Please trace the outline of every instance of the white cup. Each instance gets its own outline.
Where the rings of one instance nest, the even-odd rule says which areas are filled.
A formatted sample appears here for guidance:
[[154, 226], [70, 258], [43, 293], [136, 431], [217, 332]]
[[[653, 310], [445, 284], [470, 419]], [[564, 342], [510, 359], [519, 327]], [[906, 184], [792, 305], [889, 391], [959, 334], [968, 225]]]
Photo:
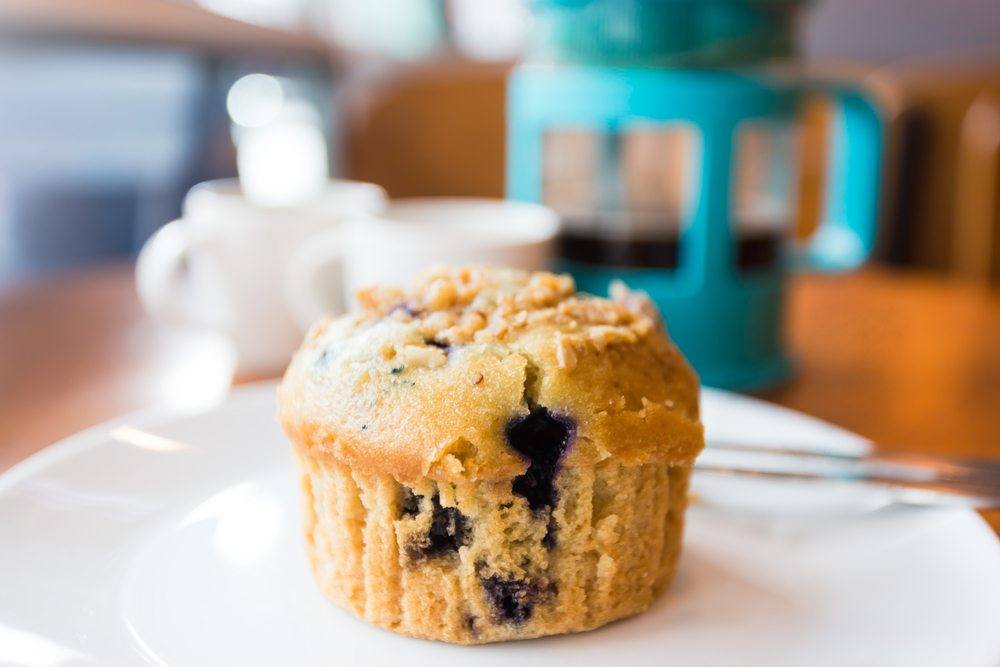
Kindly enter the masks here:
[[[236, 350], [240, 372], [251, 374], [269, 373], [281, 370], [300, 341], [302, 333], [286, 299], [291, 260], [304, 242], [321, 232], [335, 230], [346, 217], [378, 214], [386, 205], [386, 192], [374, 184], [332, 180], [316, 198], [297, 206], [266, 207], [253, 204], [244, 197], [236, 179], [200, 183], [189, 192], [183, 205], [183, 217], [164, 226], [145, 244], [137, 259], [136, 276], [138, 293], [145, 308], [159, 321], [172, 325], [208, 327], [228, 335]], [[335, 302], [344, 287], [331, 283], [340, 277], [324, 275], [330, 292], [323, 295], [335, 310], [343, 306]]]
[[435, 264], [505, 266], [530, 270], [549, 268], [554, 254], [554, 242], [559, 226], [557, 213], [541, 205], [494, 199], [431, 197], [393, 200], [380, 216], [352, 216], [340, 229], [322, 233], [304, 244], [292, 259], [287, 301], [291, 304], [301, 325], [305, 326], [324, 314], [338, 313], [344, 304], [331, 284], [340, 280], [348, 296], [356, 289], [374, 284], [404, 285], [422, 270]]

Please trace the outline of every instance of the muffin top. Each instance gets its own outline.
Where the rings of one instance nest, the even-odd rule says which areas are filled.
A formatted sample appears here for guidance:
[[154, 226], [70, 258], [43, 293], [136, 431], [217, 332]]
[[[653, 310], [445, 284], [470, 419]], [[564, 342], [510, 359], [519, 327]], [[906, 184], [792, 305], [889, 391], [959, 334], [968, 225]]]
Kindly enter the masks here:
[[669, 340], [654, 308], [646, 296], [614, 285], [610, 300], [576, 292], [570, 276], [486, 268], [439, 269], [424, 274], [412, 291], [375, 287], [357, 293], [361, 311], [314, 324], [289, 367], [279, 389], [279, 418], [293, 442], [314, 457], [331, 458], [363, 471], [391, 475], [405, 483], [428, 477], [439, 481], [523, 479], [531, 467], [593, 465], [612, 456], [624, 463], [664, 462], [689, 465], [704, 445], [698, 414], [698, 378]]

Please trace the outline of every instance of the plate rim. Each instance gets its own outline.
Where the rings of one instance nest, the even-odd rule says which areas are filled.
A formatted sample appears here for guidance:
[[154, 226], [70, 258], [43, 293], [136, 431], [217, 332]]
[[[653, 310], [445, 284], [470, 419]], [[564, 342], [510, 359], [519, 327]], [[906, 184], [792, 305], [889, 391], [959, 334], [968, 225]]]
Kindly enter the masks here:
[[[232, 388], [218, 401], [211, 405], [193, 409], [154, 405], [125, 413], [98, 423], [51, 443], [0, 473], [0, 500], [23, 482], [44, 473], [46, 469], [100, 446], [109, 439], [116, 428], [125, 425], [148, 429], [156, 423], [210, 414], [231, 403], [250, 400], [257, 395], [275, 392], [280, 380], [266, 379], [241, 384]], [[702, 394], [708, 393], [718, 397], [781, 413], [799, 419], [804, 418], [837, 434], [842, 444], [853, 443], [846, 446], [870, 449], [870, 440], [848, 429], [801, 411], [751, 396], [709, 387], [701, 387]], [[954, 511], [959, 511], [974, 519], [978, 528], [993, 537], [997, 536], [991, 525], [973, 508], [955, 507]]]
[[217, 402], [200, 408], [180, 408], [159, 404], [133, 410], [99, 422], [53, 442], [21, 460], [0, 474], [0, 496], [9, 491], [12, 486], [36, 473], [61, 462], [74, 455], [81, 454], [98, 445], [118, 427], [126, 425], [147, 428], [159, 421], [195, 417], [211, 413], [234, 400], [247, 400], [248, 395], [265, 392], [268, 388], [277, 387], [277, 380], [262, 380], [235, 386]]
[[[125, 424], [147, 427], [150, 423], [162, 420], [197, 416], [211, 412], [234, 400], [247, 400], [247, 395], [276, 391], [279, 381], [275, 379], [264, 379], [233, 386], [217, 403], [194, 409], [186, 409], [156, 404], [123, 413], [98, 422], [54, 441], [44, 446], [0, 473], [0, 494], [5, 493], [10, 485], [74, 454], [82, 453], [102, 438], [109, 436], [114, 429]], [[755, 397], [710, 387], [700, 387], [701, 394], [708, 393], [730, 400], [759, 405], [801, 418], [805, 417], [826, 427], [838, 431], [838, 435], [866, 444], [870, 442], [867, 438], [845, 428], [800, 411]]]

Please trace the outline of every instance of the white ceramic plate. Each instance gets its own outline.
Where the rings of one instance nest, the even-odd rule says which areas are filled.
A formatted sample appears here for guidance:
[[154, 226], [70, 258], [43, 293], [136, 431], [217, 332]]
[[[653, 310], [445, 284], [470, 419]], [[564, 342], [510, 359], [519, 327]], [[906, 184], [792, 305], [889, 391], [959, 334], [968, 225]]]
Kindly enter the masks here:
[[[473, 664], [484, 667], [667, 665], [699, 666], [762, 665], [877, 665], [995, 667], [1000, 663], [1000, 548], [995, 536], [974, 512], [957, 509], [932, 511], [890, 507], [873, 512], [782, 516], [759, 511], [734, 513], [706, 500], [692, 508], [685, 551], [676, 585], [647, 613], [587, 634], [469, 648], [408, 639], [367, 626], [324, 600], [313, 585], [300, 542], [296, 482], [286, 445], [273, 417], [273, 384], [238, 390], [220, 406], [204, 414], [182, 416], [147, 412], [92, 429], [42, 452], [0, 477], [0, 665], [384, 665]], [[855, 437], [801, 415], [728, 394], [705, 392], [705, 419], [713, 435], [763, 436], [834, 447], [862, 447]]]

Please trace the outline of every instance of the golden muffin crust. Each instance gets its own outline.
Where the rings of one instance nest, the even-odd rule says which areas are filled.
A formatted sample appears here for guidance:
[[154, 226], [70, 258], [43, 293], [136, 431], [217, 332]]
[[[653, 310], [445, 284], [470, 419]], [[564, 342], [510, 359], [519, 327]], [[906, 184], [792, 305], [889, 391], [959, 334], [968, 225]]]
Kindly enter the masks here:
[[334, 602], [376, 625], [416, 637], [471, 644], [583, 631], [644, 611], [673, 578], [680, 551], [691, 466], [702, 445], [697, 379], [668, 339], [648, 298], [614, 287], [611, 300], [575, 293], [571, 278], [551, 274], [468, 268], [431, 271], [409, 292], [380, 288], [360, 293], [361, 312], [317, 324], [296, 355], [279, 389], [279, 414], [294, 446], [304, 498], [306, 550], [320, 589]]
[[575, 292], [570, 276], [484, 268], [441, 269], [425, 273], [413, 291], [373, 287], [358, 294], [361, 311], [315, 324], [288, 369], [279, 389], [279, 418], [293, 442], [312, 458], [350, 466], [355, 471], [389, 475], [403, 483], [427, 479], [439, 482], [508, 480], [525, 472], [530, 463], [509, 445], [505, 436], [510, 425], [540, 407], [572, 426], [573, 442], [561, 467], [592, 466], [612, 458], [624, 465], [662, 464], [690, 466], [703, 444], [702, 428], [698, 418], [698, 379], [667, 336], [645, 297], [617, 287], [611, 300]]

